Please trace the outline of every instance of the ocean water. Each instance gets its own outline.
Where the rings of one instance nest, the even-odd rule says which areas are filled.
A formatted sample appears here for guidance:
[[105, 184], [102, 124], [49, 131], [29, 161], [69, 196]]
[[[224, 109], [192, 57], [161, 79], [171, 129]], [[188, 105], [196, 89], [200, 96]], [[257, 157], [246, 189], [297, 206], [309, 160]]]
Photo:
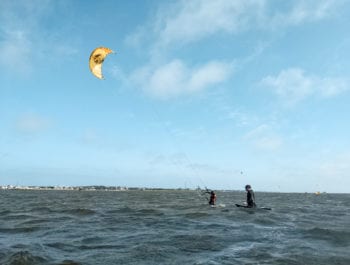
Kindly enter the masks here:
[[212, 208], [208, 206], [204, 197], [199, 196], [195, 191], [127, 191], [123, 192], [53, 191], [26, 191], [2, 190], [0, 194], [0, 264], [5, 265], [44, 264], [89, 264], [93, 265], [124, 264], [280, 264], [339, 264], [350, 265], [350, 195], [322, 194], [318, 196], [311, 194], [255, 193], [259, 206], [273, 207], [271, 211], [236, 208], [233, 203], [241, 203], [245, 197], [244, 192], [218, 192], [218, 202], [227, 206]]

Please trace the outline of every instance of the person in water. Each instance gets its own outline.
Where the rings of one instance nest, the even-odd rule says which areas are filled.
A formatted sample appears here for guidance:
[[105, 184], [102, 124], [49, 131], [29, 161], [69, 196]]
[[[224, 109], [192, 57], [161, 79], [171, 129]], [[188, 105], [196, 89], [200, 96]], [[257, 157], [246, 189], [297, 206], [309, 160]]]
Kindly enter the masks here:
[[245, 188], [245, 189], [247, 193], [247, 201], [246, 199], [247, 206], [251, 208], [256, 207], [255, 198], [254, 192], [253, 191], [250, 185], [246, 185]]
[[211, 194], [210, 195], [210, 197], [208, 201], [209, 203], [209, 205], [215, 205], [216, 199], [216, 195], [214, 191], [206, 191], [205, 193]]

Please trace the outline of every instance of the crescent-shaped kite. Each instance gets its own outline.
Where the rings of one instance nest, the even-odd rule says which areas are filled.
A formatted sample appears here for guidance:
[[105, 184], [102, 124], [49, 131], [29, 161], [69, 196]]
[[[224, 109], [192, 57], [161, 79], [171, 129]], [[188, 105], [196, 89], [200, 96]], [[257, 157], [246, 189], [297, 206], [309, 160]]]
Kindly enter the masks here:
[[98, 78], [101, 79], [103, 79], [102, 70], [102, 63], [103, 63], [106, 56], [111, 53], [113, 53], [115, 52], [110, 49], [105, 47], [99, 47], [95, 49], [94, 49], [91, 54], [89, 60], [89, 66], [92, 73], [94, 75]]

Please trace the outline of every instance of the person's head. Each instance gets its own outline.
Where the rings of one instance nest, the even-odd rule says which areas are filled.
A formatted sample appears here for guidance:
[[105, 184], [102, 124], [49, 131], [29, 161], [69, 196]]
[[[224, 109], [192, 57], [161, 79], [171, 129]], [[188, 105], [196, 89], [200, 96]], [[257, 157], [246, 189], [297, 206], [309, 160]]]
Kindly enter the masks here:
[[245, 190], [247, 191], [251, 189], [251, 186], [249, 184], [245, 186]]
[[215, 195], [214, 191], [211, 191], [210, 193], [211, 195]]

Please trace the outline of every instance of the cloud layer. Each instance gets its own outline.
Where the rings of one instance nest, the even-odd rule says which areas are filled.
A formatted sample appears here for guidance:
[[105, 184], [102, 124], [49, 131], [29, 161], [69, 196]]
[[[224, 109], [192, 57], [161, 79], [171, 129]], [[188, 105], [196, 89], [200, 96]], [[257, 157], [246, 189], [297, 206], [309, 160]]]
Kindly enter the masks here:
[[342, 1], [325, 0], [315, 1], [295, 1], [286, 4], [286, 8], [282, 9], [274, 9], [272, 1], [258, 0], [241, 0], [231, 1], [221, 0], [213, 1], [199, 0], [187, 1], [183, 0], [172, 4], [167, 4], [160, 8], [154, 19], [148, 24], [129, 37], [129, 40], [136, 40], [153, 34], [157, 48], [189, 43], [198, 41], [202, 39], [217, 33], [221, 33], [233, 34], [253, 29], [266, 30], [271, 30], [278, 29], [289, 26], [295, 26], [303, 23], [312, 22], [324, 19], [333, 15], [333, 11], [342, 5]]
[[308, 97], [313, 96], [330, 97], [335, 96], [349, 89], [349, 83], [347, 79], [341, 78], [325, 77], [321, 77], [314, 75], [307, 75], [303, 69], [297, 68], [288, 68], [290, 69], [282, 70], [277, 76], [267, 76], [261, 80], [261, 85], [268, 87], [277, 95], [285, 100], [290, 104], [294, 104]]
[[[51, 0], [41, 0], [26, 1], [22, 0], [16, 1], [3, 0], [0, 4], [0, 55], [0, 67], [6, 71], [26, 75], [32, 73], [37, 66], [36, 63], [38, 59], [52, 60], [52, 58], [57, 58], [61, 59], [65, 55], [75, 54], [78, 51], [66, 43], [66, 38], [60, 33], [58, 29], [52, 29], [48, 30], [42, 24], [48, 24], [47, 18], [53, 13], [57, 3]], [[51, 54], [49, 58], [45, 55]], [[64, 25], [59, 26], [64, 27]]]
[[[294, 1], [276, 9], [270, 1], [260, 0], [250, 0], [232, 1], [220, 0], [214, 1], [195, 0], [191, 1], [184, 1], [163, 4], [148, 23], [139, 27], [137, 31], [126, 38], [127, 43], [138, 44], [144, 48], [148, 46], [149, 50], [150, 63], [134, 71], [131, 76], [132, 80], [147, 93], [162, 99], [198, 92], [226, 81], [232, 73], [232, 68], [229, 63], [217, 60], [205, 62], [200, 65], [189, 64], [176, 58], [164, 59], [169, 57], [169, 51], [175, 48], [183, 48], [187, 45], [195, 43], [218, 34], [226, 34], [231, 35], [252, 30], [269, 31], [321, 20], [332, 15], [332, 11], [339, 7], [342, 2], [329, 0], [322, 0], [314, 2]], [[304, 92], [308, 93], [307, 86], [295, 93], [295, 97], [302, 96], [298, 93]], [[265, 83], [274, 83], [271, 78], [266, 78]], [[333, 80], [329, 80], [329, 89]], [[234, 61], [233, 57], [228, 61]]]
[[192, 68], [188, 66], [181, 60], [175, 59], [163, 65], [153, 67], [149, 65], [137, 70], [133, 73], [132, 80], [140, 86], [146, 91], [158, 98], [165, 99], [182, 94], [188, 94], [201, 91], [209, 87], [226, 81], [229, 77], [232, 71], [232, 64], [212, 61], [200, 66]]
[[247, 133], [244, 137], [245, 140], [252, 143], [255, 148], [263, 150], [269, 150], [271, 151], [279, 149], [283, 143], [282, 137], [276, 134], [270, 126], [266, 124], [262, 124]]

